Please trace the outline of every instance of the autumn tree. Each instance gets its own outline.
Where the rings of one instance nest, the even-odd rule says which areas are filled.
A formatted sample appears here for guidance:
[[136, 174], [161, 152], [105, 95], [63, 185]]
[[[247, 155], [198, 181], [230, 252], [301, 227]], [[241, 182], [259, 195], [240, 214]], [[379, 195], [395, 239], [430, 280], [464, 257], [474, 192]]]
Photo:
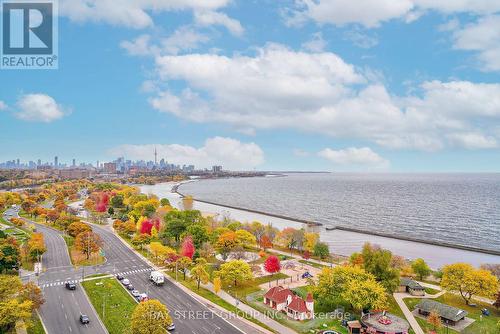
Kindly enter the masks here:
[[411, 263], [411, 267], [413, 271], [418, 277], [421, 281], [422, 280], [429, 276], [432, 272], [430, 268], [427, 264], [422, 258], [418, 258]]
[[193, 197], [188, 195], [189, 196], [184, 196], [182, 199], [182, 203], [184, 210], [192, 210], [193, 208], [193, 201], [194, 203]]
[[286, 228], [279, 232], [274, 241], [275, 244], [277, 244], [282, 247], [287, 248], [291, 251], [297, 246], [296, 232], [297, 230], [293, 228], [289, 227]]
[[140, 303], [136, 306], [132, 314], [130, 323], [132, 332], [135, 334], [152, 334], [167, 333], [167, 329], [173, 322], [168, 310], [167, 307], [157, 300], [152, 299]]
[[239, 245], [246, 246], [252, 246], [256, 245], [256, 239], [254, 235], [247, 231], [242, 229], [240, 229], [235, 232], [236, 236], [236, 240]]
[[260, 242], [260, 245], [264, 251], [268, 249], [273, 247], [273, 245], [270, 239], [267, 235], [263, 235]]
[[44, 235], [41, 233], [33, 233], [30, 238], [27, 244], [28, 246], [28, 251], [31, 259], [39, 259], [42, 254], [46, 252], [46, 248], [44, 240]]
[[182, 256], [178, 258], [176, 262], [176, 268], [182, 272], [183, 274], [183, 278], [185, 281], [186, 277], [187, 270], [192, 263], [192, 262], [191, 258], [184, 256]]
[[314, 247], [313, 254], [315, 256], [319, 257], [320, 259], [324, 259], [328, 257], [330, 255], [329, 248], [327, 244], [322, 242], [317, 242]]
[[498, 292], [496, 296], [496, 300], [495, 301], [492, 305], [496, 307], [498, 309], [500, 309], [500, 292]]
[[92, 229], [89, 225], [79, 221], [72, 223], [68, 226], [67, 230], [69, 235], [73, 237], [75, 237], [79, 234], [84, 232], [88, 232], [92, 231]]
[[363, 259], [362, 254], [358, 252], [353, 252], [355, 253], [352, 253], [349, 259], [349, 263], [354, 266], [358, 266], [362, 267], [363, 265]]
[[388, 305], [386, 291], [382, 285], [373, 279], [365, 280], [355, 276], [352, 280], [348, 281], [344, 288], [345, 288], [341, 295], [342, 299], [349, 303], [354, 309], [360, 311], [364, 309], [385, 309]]
[[428, 317], [427, 318], [428, 323], [432, 325], [434, 332], [442, 327], [442, 323], [440, 315], [435, 311], [431, 311]]
[[268, 273], [273, 274], [278, 272], [281, 270], [281, 266], [280, 261], [277, 256], [271, 255], [266, 260], [264, 264], [264, 268]]
[[30, 300], [32, 303], [34, 309], [39, 309], [39, 308], [45, 301], [44, 297], [43, 299], [43, 294], [41, 290], [35, 283], [30, 281], [22, 286], [19, 293], [18, 297], [22, 299], [23, 300]]
[[228, 231], [220, 235], [218, 239], [216, 244], [216, 248], [220, 253], [222, 255], [223, 259], [226, 259], [231, 250], [233, 250], [237, 245], [238, 247], [238, 242], [236, 238], [236, 233], [232, 231]]
[[0, 231], [0, 273], [6, 272], [18, 268], [19, 263], [20, 259], [20, 249], [17, 241], [13, 236], [8, 236], [2, 231]]
[[305, 232], [304, 235], [303, 248], [305, 251], [312, 252], [314, 251], [314, 248], [316, 244], [319, 240], [319, 235], [318, 233], [310, 232]]
[[151, 242], [149, 246], [149, 249], [151, 254], [156, 262], [159, 263], [164, 261], [169, 253], [170, 252], [175, 251], [171, 248], [163, 245], [159, 242]]
[[442, 267], [443, 274], [441, 282], [441, 286], [445, 289], [458, 292], [468, 306], [473, 295], [481, 295], [490, 298], [499, 291], [498, 280], [490, 271], [482, 269], [475, 269], [472, 265], [465, 263], [457, 263]]
[[207, 262], [206, 260], [202, 258], [198, 258], [196, 261], [196, 265], [190, 270], [191, 278], [194, 279], [197, 283], [197, 288], [199, 291], [200, 285], [200, 283], [206, 284], [209, 281], [210, 275], [206, 269]]
[[193, 240], [191, 236], [186, 236], [183, 240], [182, 245], [181, 243], [180, 255], [183, 256], [187, 257], [191, 259], [192, 259], [195, 252], [195, 248], [193, 242]]
[[249, 230], [255, 237], [257, 244], [261, 245], [261, 240], [265, 233], [265, 229], [264, 225], [257, 221], [253, 221], [249, 226]]
[[214, 291], [217, 295], [220, 290], [221, 290], [222, 284], [220, 277], [215, 277], [213, 281]]
[[398, 270], [392, 266], [392, 253], [388, 250], [383, 249], [379, 247], [373, 246], [367, 243], [363, 247], [362, 252], [363, 262], [363, 266], [366, 271], [374, 275], [377, 281], [381, 283], [389, 293], [393, 293], [400, 283], [400, 274]]
[[102, 247], [103, 243], [99, 235], [93, 232], [85, 232], [78, 234], [75, 240], [74, 245], [79, 251], [86, 255], [86, 259], [88, 260], [92, 254], [98, 251]]
[[237, 286], [238, 282], [244, 281], [248, 281], [253, 279], [253, 275], [249, 264], [242, 260], [233, 260], [228, 262], [221, 265], [220, 270], [216, 272], [216, 275], [221, 278], [222, 281], [235, 284], [233, 286]]
[[144, 245], [149, 243], [150, 241], [150, 236], [146, 234], [137, 234], [132, 238], [131, 242], [134, 246], [143, 249]]
[[185, 234], [186, 234], [191, 236], [195, 247], [200, 248], [203, 243], [208, 241], [209, 239], [209, 234], [206, 226], [204, 226], [200, 224], [194, 224], [187, 226]]

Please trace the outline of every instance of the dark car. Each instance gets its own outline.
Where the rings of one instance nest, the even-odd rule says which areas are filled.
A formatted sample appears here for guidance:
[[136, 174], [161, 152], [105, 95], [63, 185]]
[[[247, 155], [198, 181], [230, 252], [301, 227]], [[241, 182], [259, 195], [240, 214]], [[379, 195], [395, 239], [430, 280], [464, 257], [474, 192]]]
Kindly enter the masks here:
[[304, 279], [307, 278], [311, 278], [314, 276], [312, 275], [307, 271], [306, 272], [302, 274], [302, 278]]
[[482, 314], [482, 315], [489, 316], [490, 316], [490, 311], [487, 309], [485, 308], [481, 310]]
[[65, 285], [66, 289], [71, 290], [76, 290], [76, 284], [67, 282]]
[[79, 319], [82, 324], [88, 324], [90, 321], [89, 317], [87, 315], [83, 314], [81, 314]]
[[116, 278], [121, 281], [122, 280], [124, 279], [124, 276], [123, 276], [119, 274], [118, 275], [117, 273]]
[[127, 290], [131, 290], [130, 291], [134, 290], [134, 288], [132, 284], [128, 284], [130, 285], [126, 286]]

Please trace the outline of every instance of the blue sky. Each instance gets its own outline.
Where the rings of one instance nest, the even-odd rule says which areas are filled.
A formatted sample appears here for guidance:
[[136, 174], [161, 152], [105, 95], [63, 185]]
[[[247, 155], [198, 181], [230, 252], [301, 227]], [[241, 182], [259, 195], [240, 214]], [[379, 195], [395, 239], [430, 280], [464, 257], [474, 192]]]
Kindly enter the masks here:
[[128, 159], [152, 159], [154, 146], [169, 161], [207, 167], [216, 163], [232, 169], [289, 170], [432, 171], [499, 171], [500, 161], [500, 1], [443, 0], [436, 3], [426, 0], [385, 0], [358, 2], [339, 0], [256, 1], [202, 0], [147, 0], [125, 1], [118, 7], [110, 0], [60, 0], [59, 35], [59, 70], [0, 70], [0, 160], [51, 160], [57, 154], [60, 161], [107, 161], [123, 155]]

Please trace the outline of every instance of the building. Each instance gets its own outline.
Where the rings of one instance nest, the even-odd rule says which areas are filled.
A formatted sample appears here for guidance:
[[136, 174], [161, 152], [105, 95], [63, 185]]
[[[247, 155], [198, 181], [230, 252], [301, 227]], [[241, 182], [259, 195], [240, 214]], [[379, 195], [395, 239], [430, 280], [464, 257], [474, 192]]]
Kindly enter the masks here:
[[90, 171], [85, 169], [60, 169], [59, 172], [59, 177], [63, 179], [79, 179], [86, 178], [90, 177]]
[[[404, 319], [384, 311], [382, 312], [367, 313], [361, 316], [360, 322], [363, 328], [366, 328], [365, 333], [382, 334], [407, 334], [409, 330], [410, 326], [408, 322]], [[356, 333], [356, 331], [350, 331], [350, 333]]]
[[54, 168], [58, 168], [58, 156], [55, 156], [54, 159]]
[[115, 174], [117, 170], [117, 166], [116, 163], [112, 162], [108, 162], [110, 163], [104, 163], [104, 169], [105, 173], [114, 174]]
[[414, 296], [424, 296], [425, 294], [425, 288], [421, 286], [418, 282], [409, 278], [404, 277], [400, 279], [400, 284], [398, 288], [398, 292], [406, 292]]
[[264, 303], [275, 310], [284, 312], [289, 317], [295, 320], [305, 320], [314, 318], [314, 301], [312, 296], [309, 292], [305, 300], [298, 296], [291, 290], [281, 286], [277, 286], [270, 289], [264, 296]]
[[422, 315], [427, 317], [431, 312], [436, 312], [441, 318], [444, 322], [452, 326], [455, 326], [459, 322], [465, 319], [468, 313], [467, 311], [451, 306], [437, 302], [433, 300], [427, 299], [423, 299], [420, 303], [416, 305], [415, 309], [419, 311], [417, 312]]
[[222, 172], [222, 166], [213, 166], [212, 168], [212, 172], [215, 173]]

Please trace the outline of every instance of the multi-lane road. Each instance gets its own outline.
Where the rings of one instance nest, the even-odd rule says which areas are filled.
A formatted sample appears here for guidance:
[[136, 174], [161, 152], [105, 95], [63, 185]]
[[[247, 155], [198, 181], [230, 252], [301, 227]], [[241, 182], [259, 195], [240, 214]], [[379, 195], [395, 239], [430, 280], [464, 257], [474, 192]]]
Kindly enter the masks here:
[[[37, 277], [31, 276], [43, 290], [46, 301], [41, 307], [40, 314], [43, 322], [49, 334], [61, 334], [84, 333], [99, 334], [107, 332], [90, 303], [79, 282], [83, 276], [99, 273], [115, 275], [119, 273], [127, 277], [138, 291], [147, 293], [150, 298], [157, 299], [167, 306], [176, 326], [176, 332], [182, 334], [214, 334], [219, 333], [226, 334], [259, 333], [259, 331], [243, 320], [234, 317], [222, 318], [218, 315], [224, 313], [213, 309], [208, 305], [202, 303], [167, 279], [163, 286], [154, 286], [148, 279], [149, 273], [152, 269], [147, 262], [121, 241], [108, 226], [102, 226], [92, 225], [93, 229], [103, 240], [106, 262], [101, 265], [75, 269], [71, 264], [67, 248], [60, 231], [55, 230], [40, 224], [36, 224], [38, 231], [44, 233], [47, 251], [43, 256], [43, 272]], [[89, 325], [80, 325], [79, 320], [80, 312], [90, 316], [91, 321]], [[69, 281], [77, 283], [77, 289], [73, 291], [65, 290], [64, 283]], [[5, 214], [17, 215], [17, 210], [9, 209]]]

